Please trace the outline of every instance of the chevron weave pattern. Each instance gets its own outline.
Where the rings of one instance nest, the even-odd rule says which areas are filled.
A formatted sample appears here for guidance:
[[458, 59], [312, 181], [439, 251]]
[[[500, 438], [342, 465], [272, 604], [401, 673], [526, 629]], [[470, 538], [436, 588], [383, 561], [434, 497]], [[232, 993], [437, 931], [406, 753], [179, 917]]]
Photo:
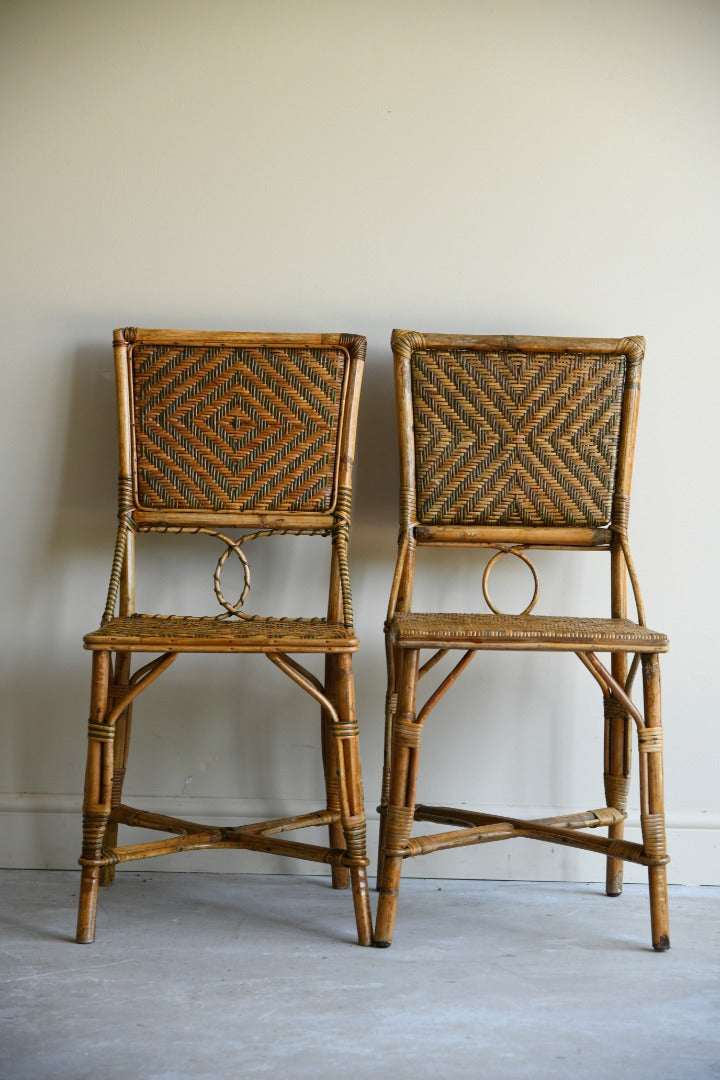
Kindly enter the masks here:
[[137, 505], [146, 509], [328, 512], [333, 507], [335, 482], [334, 467], [346, 353], [339, 347], [225, 346], [162, 345], [139, 342], [132, 347], [135, 441], [137, 465]]
[[413, 351], [411, 365], [414, 400], [414, 426], [418, 521], [424, 524], [479, 524], [490, 525], [603, 526], [610, 521], [617, 458], [621, 408], [626, 361], [623, 356], [524, 353], [513, 351], [426, 348]]

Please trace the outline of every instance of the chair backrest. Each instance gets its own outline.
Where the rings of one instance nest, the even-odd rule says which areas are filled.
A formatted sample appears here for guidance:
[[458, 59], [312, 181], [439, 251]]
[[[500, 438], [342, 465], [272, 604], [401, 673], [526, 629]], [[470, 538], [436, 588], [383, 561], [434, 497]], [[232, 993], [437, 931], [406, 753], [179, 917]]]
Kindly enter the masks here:
[[438, 335], [396, 330], [393, 337], [401, 463], [401, 529], [413, 542], [439, 544], [514, 544], [538, 547], [611, 547], [625, 544], [640, 377], [645, 342], [642, 338], [604, 339]]
[[[128, 586], [120, 591], [123, 614], [132, 610], [130, 531], [213, 531], [223, 528], [256, 529], [269, 532], [327, 533], [332, 535], [341, 574], [348, 574], [345, 563], [358, 402], [366, 339], [348, 334], [274, 334], [125, 328], [114, 332], [119, 417], [121, 550], [116, 554], [125, 568]], [[113, 612], [118, 591], [111, 581], [106, 617]]]

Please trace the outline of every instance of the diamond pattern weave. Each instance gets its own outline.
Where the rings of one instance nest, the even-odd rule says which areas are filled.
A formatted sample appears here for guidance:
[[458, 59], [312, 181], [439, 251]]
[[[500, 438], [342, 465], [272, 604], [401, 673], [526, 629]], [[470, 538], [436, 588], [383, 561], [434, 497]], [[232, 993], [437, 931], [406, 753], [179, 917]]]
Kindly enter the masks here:
[[149, 509], [327, 512], [332, 509], [335, 492], [335, 457], [346, 357], [344, 349], [335, 347], [229, 346], [158, 345], [138, 342], [132, 348], [137, 494], [138, 506]]
[[601, 527], [610, 521], [615, 478], [625, 366], [624, 356], [524, 353], [513, 351], [426, 348], [413, 351], [411, 365], [413, 386], [417, 505], [418, 521], [424, 524], [454, 524], [580, 526]]

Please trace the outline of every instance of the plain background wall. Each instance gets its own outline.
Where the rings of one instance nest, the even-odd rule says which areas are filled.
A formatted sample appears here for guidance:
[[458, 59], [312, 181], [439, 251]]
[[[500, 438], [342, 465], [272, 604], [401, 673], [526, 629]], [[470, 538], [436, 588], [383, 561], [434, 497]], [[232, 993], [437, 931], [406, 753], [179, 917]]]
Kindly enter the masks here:
[[[116, 472], [111, 334], [116, 325], [354, 331], [367, 334], [369, 348], [360, 429], [352, 561], [355, 606], [362, 645], [356, 668], [367, 806], [372, 818], [379, 790], [384, 688], [382, 625], [395, 557], [397, 468], [389, 337], [393, 325], [423, 330], [648, 337], [630, 534], [652, 625], [669, 632], [673, 649], [664, 662], [668, 818], [673, 882], [720, 882], [717, 691], [717, 498], [720, 4], [695, 0], [416, 0], [263, 0], [6, 2], [0, 6], [3, 156], [2, 425], [2, 719], [0, 761], [0, 865], [73, 866], [78, 853], [89, 665], [80, 636], [96, 626], [103, 606], [113, 544]], [[311, 807], [321, 789], [315, 707], [266, 662], [189, 658], [156, 685], [138, 708], [129, 795], [195, 817], [245, 818]], [[542, 811], [601, 804], [602, 740], [599, 693], [573, 658], [483, 657], [452, 693], [427, 736], [424, 799]], [[601, 878], [602, 860], [519, 842], [433, 856], [411, 870], [438, 875]], [[540, 557], [544, 611], [563, 601], [598, 610], [592, 571], [606, 569], [598, 555], [576, 559], [559, 579]], [[292, 560], [257, 551], [258, 577], [270, 573], [279, 603], [296, 583], [304, 606], [310, 581]], [[296, 869], [298, 865], [232, 852], [158, 864], [191, 869]], [[207, 546], [197, 586], [185, 585], [190, 555], [180, 552], [184, 600], [209, 595], [215, 554]], [[428, 603], [469, 603], [453, 560], [445, 590], [426, 585]], [[164, 558], [150, 544], [147, 582], [153, 588]]]

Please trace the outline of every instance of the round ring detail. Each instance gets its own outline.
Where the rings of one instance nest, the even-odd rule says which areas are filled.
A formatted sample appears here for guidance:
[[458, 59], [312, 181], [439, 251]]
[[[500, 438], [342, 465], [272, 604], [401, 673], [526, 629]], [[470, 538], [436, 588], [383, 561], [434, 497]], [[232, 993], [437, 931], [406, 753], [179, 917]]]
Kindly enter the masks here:
[[521, 549], [511, 547], [499, 549], [488, 562], [483, 573], [482, 584], [482, 590], [485, 601], [492, 612], [497, 615], [504, 615], [509, 614], [498, 609], [491, 601], [487, 589], [487, 584], [492, 568], [499, 559], [508, 554], [515, 556], [527, 565], [532, 573], [534, 584], [534, 591], [531, 601], [523, 611], [518, 614], [522, 616], [531, 613], [537, 603], [539, 592], [539, 586], [538, 577], [534, 565]]

